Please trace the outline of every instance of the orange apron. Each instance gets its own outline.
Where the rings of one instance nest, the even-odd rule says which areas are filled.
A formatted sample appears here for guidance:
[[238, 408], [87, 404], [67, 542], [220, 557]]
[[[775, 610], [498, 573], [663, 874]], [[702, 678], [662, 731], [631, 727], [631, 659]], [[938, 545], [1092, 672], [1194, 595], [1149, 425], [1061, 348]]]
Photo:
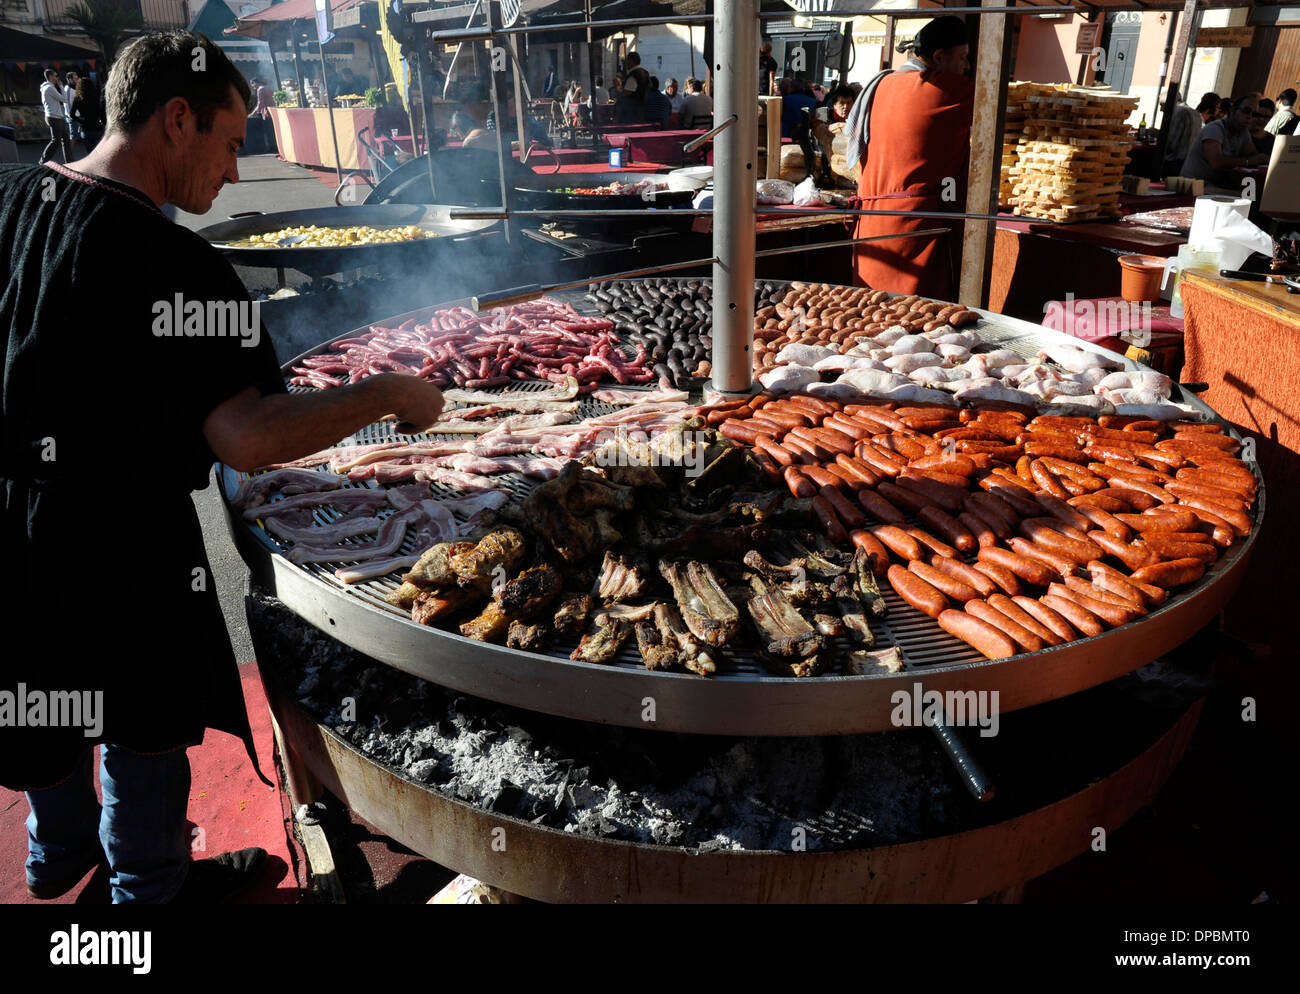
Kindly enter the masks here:
[[[964, 211], [974, 90], [974, 82], [960, 74], [932, 71], [895, 72], [879, 82], [871, 109], [869, 143], [859, 185], [861, 208], [908, 211]], [[944, 235], [855, 246], [855, 274], [858, 284], [893, 292], [953, 300], [955, 292], [955, 273], [960, 254], [962, 222], [902, 216], [859, 216], [854, 235], [859, 238], [947, 226], [952, 230]]]

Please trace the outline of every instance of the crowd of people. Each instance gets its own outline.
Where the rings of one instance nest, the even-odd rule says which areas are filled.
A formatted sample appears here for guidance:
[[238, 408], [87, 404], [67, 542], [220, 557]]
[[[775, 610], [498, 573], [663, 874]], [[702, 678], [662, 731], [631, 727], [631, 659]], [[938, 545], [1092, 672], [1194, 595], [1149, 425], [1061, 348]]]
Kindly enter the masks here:
[[1257, 91], [1230, 99], [1213, 92], [1204, 94], [1194, 110], [1184, 101], [1179, 102], [1169, 124], [1165, 156], [1165, 174], [1200, 179], [1222, 187], [1234, 187], [1237, 181], [1232, 169], [1268, 163], [1276, 137], [1294, 134], [1300, 119], [1294, 110], [1298, 91], [1288, 87], [1273, 101]]

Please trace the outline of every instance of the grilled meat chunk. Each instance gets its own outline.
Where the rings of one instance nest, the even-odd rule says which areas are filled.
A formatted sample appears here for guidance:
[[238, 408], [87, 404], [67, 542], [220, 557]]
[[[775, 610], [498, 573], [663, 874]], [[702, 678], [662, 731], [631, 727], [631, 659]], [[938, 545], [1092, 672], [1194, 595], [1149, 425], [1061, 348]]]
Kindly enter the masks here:
[[874, 634], [871, 629], [861, 601], [855, 596], [841, 596], [837, 600], [841, 620], [852, 638], [861, 645], [870, 646], [874, 645]]
[[412, 620], [425, 625], [431, 625], [435, 622], [454, 615], [465, 609], [481, 597], [480, 593], [474, 590], [456, 587], [422, 591], [415, 599], [411, 611]]
[[845, 623], [840, 617], [831, 614], [819, 613], [813, 616], [813, 626], [819, 634], [829, 638], [847, 634], [848, 630]]
[[402, 578], [403, 583], [412, 583], [423, 588], [454, 585], [458, 582], [456, 575], [450, 564], [451, 557], [471, 551], [476, 543], [470, 542], [444, 542], [435, 544], [423, 552], [416, 563]]
[[686, 626], [676, 606], [666, 602], [660, 602], [655, 605], [654, 623], [666, 640], [670, 634], [675, 639], [679, 650], [679, 661], [685, 668], [702, 676], [710, 676], [716, 672], [719, 659], [717, 651], [702, 643]]
[[435, 544], [423, 552], [418, 560], [402, 578], [402, 584], [384, 598], [387, 602], [408, 610], [422, 591], [433, 588], [455, 586], [457, 581], [449, 562], [451, 555], [469, 551], [475, 546], [472, 542], [445, 542]]
[[518, 620], [510, 621], [507, 636], [507, 645], [511, 648], [532, 651], [541, 651], [546, 645], [550, 632], [548, 625], [544, 622], [531, 624]]
[[804, 657], [775, 656], [760, 650], [755, 655], [759, 662], [772, 672], [781, 676], [793, 676], [797, 678], [802, 678], [815, 675], [821, 667], [822, 657], [817, 653]]
[[649, 581], [639, 565], [612, 551], [607, 550], [593, 592], [594, 596], [608, 603], [627, 601], [641, 596]]
[[[772, 656], [804, 658], [814, 655], [822, 649], [825, 640], [793, 606], [778, 587], [766, 586], [764, 592], [749, 599], [746, 606], [760, 636], [762, 651]], [[762, 585], [762, 581], [756, 578], [755, 585]]]
[[568, 505], [570, 495], [583, 472], [581, 464], [575, 461], [567, 462], [557, 477], [538, 486], [523, 503], [524, 518], [555, 550], [566, 562], [577, 562], [587, 557], [595, 547], [595, 532], [591, 521], [583, 516], [572, 513]]
[[692, 525], [684, 530], [673, 529], [673, 537], [655, 547], [657, 553], [661, 558], [698, 557], [709, 561], [722, 560], [741, 560], [746, 552], [765, 538], [768, 526], [762, 522], [729, 528], [705, 527]]
[[688, 629], [707, 644], [715, 646], [724, 644], [739, 632], [739, 614], [734, 604], [728, 599], [711, 570], [706, 564], [692, 561], [684, 565], [661, 560], [659, 564], [660, 572], [672, 587], [675, 599]]
[[552, 625], [556, 634], [561, 637], [573, 637], [578, 635], [585, 626], [592, 603], [591, 595], [580, 594], [566, 597], [558, 606]]
[[878, 650], [855, 650], [850, 653], [845, 672], [851, 675], [874, 675], [884, 673], [897, 673], [902, 671], [904, 667], [901, 651], [895, 646]]
[[632, 605], [616, 604], [606, 608], [598, 609], [593, 616], [594, 624], [602, 625], [614, 620], [632, 623], [648, 620], [653, 616], [654, 603], [639, 605]]
[[574, 649], [570, 656], [572, 660], [593, 663], [607, 663], [615, 657], [632, 631], [632, 624], [617, 620], [610, 620], [603, 624], [595, 624], [590, 632], [583, 635], [578, 647]]
[[499, 599], [503, 608], [512, 619], [528, 620], [539, 614], [559, 596], [563, 585], [563, 577], [549, 564], [542, 564], [525, 570], [507, 584], [501, 592]]
[[498, 641], [504, 636], [511, 622], [516, 620], [527, 621], [542, 611], [559, 595], [563, 581], [553, 567], [543, 564], [526, 570], [499, 589], [495, 598], [489, 602], [479, 616], [461, 625], [461, 635], [483, 641]]
[[452, 554], [449, 558], [449, 564], [460, 586], [475, 589], [483, 593], [490, 592], [497, 577], [503, 574], [507, 576], [513, 573], [527, 553], [527, 542], [519, 531], [510, 527], [498, 527], [484, 535], [471, 550]]
[[669, 632], [665, 635], [652, 620], [639, 621], [635, 627], [636, 641], [646, 669], [653, 671], [670, 669], [678, 664], [680, 652], [676, 638]]
[[869, 557], [864, 549], [858, 548], [854, 555], [848, 576], [852, 576], [857, 595], [870, 616], [879, 618], [884, 617], [887, 611], [887, 604], [881, 593], [875, 576], [871, 568]]

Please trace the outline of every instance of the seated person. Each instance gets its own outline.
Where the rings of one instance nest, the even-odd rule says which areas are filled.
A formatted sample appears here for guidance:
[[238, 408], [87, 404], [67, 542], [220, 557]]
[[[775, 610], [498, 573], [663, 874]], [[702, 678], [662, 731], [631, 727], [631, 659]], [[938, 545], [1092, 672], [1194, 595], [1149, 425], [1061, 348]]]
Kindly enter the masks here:
[[1261, 98], [1253, 115], [1253, 123], [1250, 130], [1252, 142], [1258, 152], [1271, 157], [1272, 149], [1277, 137], [1266, 130], [1268, 124], [1276, 112], [1274, 102], [1267, 98]]
[[689, 130], [711, 125], [713, 110], [712, 98], [703, 93], [703, 82], [693, 77], [686, 80], [687, 93], [679, 113], [679, 122], [682, 128]]
[[1231, 189], [1240, 187], [1240, 176], [1232, 171], [1235, 167], [1259, 165], [1267, 162], [1269, 157], [1258, 152], [1251, 139], [1250, 129], [1256, 104], [1254, 96], [1244, 96], [1231, 101], [1231, 111], [1226, 118], [1213, 120], [1203, 128], [1190, 148], [1182, 166], [1181, 176], [1204, 180], [1218, 186]]
[[657, 124], [661, 130], [666, 130], [673, 110], [671, 100], [660, 91], [658, 77], [650, 76], [649, 81], [649, 89], [647, 93], [644, 113], [646, 122]]

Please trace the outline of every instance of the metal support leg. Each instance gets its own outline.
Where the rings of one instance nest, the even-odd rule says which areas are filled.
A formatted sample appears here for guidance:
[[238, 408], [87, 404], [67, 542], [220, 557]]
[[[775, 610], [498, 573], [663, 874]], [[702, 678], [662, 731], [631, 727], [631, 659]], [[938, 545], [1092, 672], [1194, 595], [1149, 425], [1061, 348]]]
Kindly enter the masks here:
[[716, 0], [714, 20], [715, 43], [714, 50], [715, 120], [726, 120], [735, 114], [737, 122], [717, 136], [714, 146], [715, 191], [713, 237], [716, 262], [713, 267], [713, 389], [725, 393], [749, 393], [752, 388], [752, 344], [754, 305], [755, 237], [755, 200], [757, 128], [758, 0]]

